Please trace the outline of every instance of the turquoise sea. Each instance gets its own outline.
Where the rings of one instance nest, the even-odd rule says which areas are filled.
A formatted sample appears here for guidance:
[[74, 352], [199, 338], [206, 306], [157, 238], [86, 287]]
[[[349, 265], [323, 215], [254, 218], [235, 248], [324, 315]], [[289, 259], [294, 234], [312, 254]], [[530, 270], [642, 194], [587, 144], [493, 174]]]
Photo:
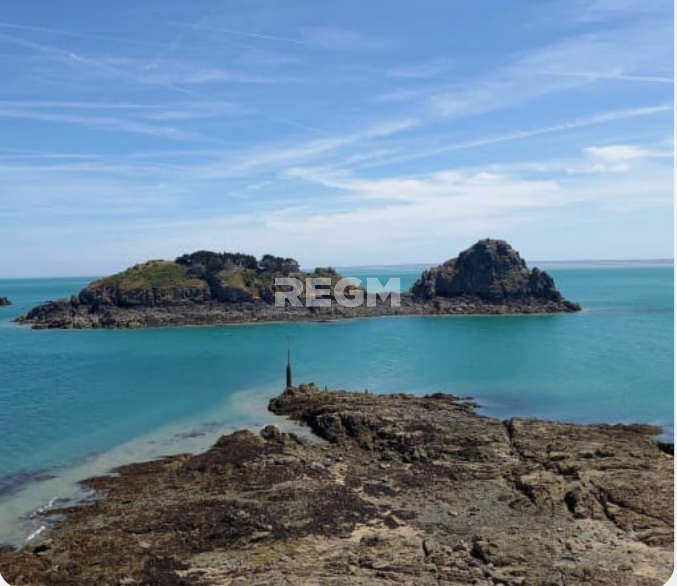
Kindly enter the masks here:
[[[291, 339], [295, 380], [358, 390], [422, 393], [441, 391], [474, 396], [483, 406], [483, 412], [499, 417], [534, 416], [577, 422], [644, 422], [662, 425], [668, 438], [673, 436], [673, 264], [569, 264], [545, 265], [566, 297], [581, 303], [585, 310], [579, 314], [521, 317], [383, 318], [326, 323], [105, 331], [35, 331], [10, 323], [13, 318], [40, 302], [76, 293], [90, 278], [0, 280], [0, 295], [8, 296], [16, 305], [0, 309], [0, 542], [20, 543], [42, 523], [28, 514], [35, 509], [81, 496], [73, 481], [124, 462], [207, 447], [222, 432], [240, 426], [259, 426], [274, 419], [264, 410], [268, 399], [283, 386], [287, 337]], [[407, 289], [422, 268], [341, 269], [344, 274], [359, 278], [399, 276]]]

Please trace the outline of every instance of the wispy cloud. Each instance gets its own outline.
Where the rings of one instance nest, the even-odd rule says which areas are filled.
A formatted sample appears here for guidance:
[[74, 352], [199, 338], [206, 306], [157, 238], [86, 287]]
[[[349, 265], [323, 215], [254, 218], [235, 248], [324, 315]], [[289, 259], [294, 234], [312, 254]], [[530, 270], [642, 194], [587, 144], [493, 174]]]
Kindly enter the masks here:
[[467, 116], [529, 103], [538, 98], [579, 88], [599, 81], [616, 80], [642, 82], [668, 79], [669, 75], [644, 74], [648, 71], [672, 71], [672, 49], [668, 39], [672, 39], [672, 29], [664, 23], [657, 22], [650, 26], [641, 26], [609, 32], [578, 35], [527, 53], [517, 57], [503, 67], [429, 98], [428, 103], [432, 109], [448, 117]]
[[246, 112], [242, 109], [220, 104], [197, 102], [177, 104], [150, 104], [56, 100], [0, 100], [0, 117], [71, 124], [92, 129], [115, 132], [140, 134], [171, 139], [196, 139], [199, 135], [192, 131], [163, 124], [154, 124], [154, 122], [162, 123], [187, 121]]
[[88, 128], [112, 132], [133, 133], [171, 139], [188, 139], [197, 137], [194, 133], [171, 127], [147, 124], [124, 118], [85, 115], [79, 114], [60, 113], [24, 108], [9, 108], [0, 106], [0, 117], [72, 124]]
[[149, 104], [114, 102], [55, 100], [0, 100], [0, 107], [4, 108], [35, 109], [45, 109], [61, 111], [66, 110], [115, 111], [124, 113], [135, 117], [153, 120], [183, 120], [208, 117], [230, 113], [242, 113], [243, 111], [240, 107], [223, 103], [217, 104], [213, 102], [199, 102], [164, 104], [151, 103]]
[[386, 75], [391, 78], [410, 79], [417, 80], [435, 77], [452, 69], [453, 67], [447, 60], [438, 58], [432, 61], [421, 63], [399, 66], [387, 72]]
[[363, 34], [354, 30], [327, 25], [323, 26], [306, 27], [301, 29], [304, 42], [315, 47], [329, 50], [350, 51], [383, 47], [384, 41]]
[[[402, 262], [427, 260], [431, 250], [443, 255], [465, 245], [467, 240], [488, 234], [501, 234], [539, 224], [556, 212], [561, 219], [582, 203], [598, 213], [626, 213], [644, 209], [670, 209], [672, 202], [672, 171], [670, 163], [652, 157], [663, 151], [661, 146], [618, 144], [587, 148], [576, 158], [560, 162], [547, 160], [502, 167], [487, 164], [479, 168], [444, 168], [428, 173], [409, 174], [399, 173], [376, 177], [351, 171], [340, 172], [318, 168], [294, 168], [287, 174], [292, 181], [307, 182], [314, 197], [300, 201], [287, 201], [278, 197], [265, 206], [261, 197], [290, 187], [279, 188], [280, 181], [245, 181], [240, 188], [229, 187], [222, 179], [212, 184], [201, 161], [173, 168], [118, 166], [87, 161], [43, 166], [0, 165], [0, 172], [14, 195], [0, 203], [0, 219], [29, 213], [35, 225], [47, 224], [46, 238], [56, 227], [83, 236], [95, 233], [104, 219], [118, 218], [118, 223], [106, 225], [106, 237], [93, 243], [100, 257], [121, 263], [137, 261], [139, 256], [168, 257], [193, 248], [229, 247], [260, 253], [271, 250], [281, 253], [301, 255], [302, 262], [313, 263], [328, 259], [345, 264], [382, 261], [395, 255]], [[596, 161], [618, 161], [622, 158], [628, 166], [622, 173], [610, 166], [591, 175], [585, 172]], [[122, 251], [111, 248], [116, 240], [128, 242], [130, 258], [121, 259]], [[87, 204], [91, 193], [98, 193], [96, 218], [92, 218]], [[175, 214], [189, 204], [199, 214]], [[549, 174], [539, 178], [531, 176], [536, 167]], [[238, 201], [246, 207], [231, 208], [226, 202]], [[360, 239], [345, 239], [345, 234], [361, 233]], [[564, 172], [555, 177], [551, 172], [558, 167]], [[339, 252], [334, 243], [339, 240], [343, 243]], [[387, 127], [370, 131], [379, 135]], [[309, 152], [297, 152], [303, 160]], [[255, 191], [259, 199], [249, 201]]]
[[191, 29], [237, 36], [261, 40], [277, 41], [285, 43], [290, 43], [296, 45], [304, 45], [307, 41], [303, 39], [256, 32], [236, 30], [225, 28], [210, 26], [202, 24], [192, 24], [183, 22], [169, 21], [170, 24]]
[[[140, 84], [164, 88], [183, 95], [212, 103], [227, 109], [233, 107], [232, 103], [220, 97], [210, 95], [183, 86], [191, 82], [203, 83], [209, 80], [215, 81], [215, 77], [229, 77], [232, 82], [239, 78], [235, 73], [217, 69], [193, 69], [188, 65], [180, 64], [178, 68], [166, 68], [155, 71], [146, 71], [139, 60], [127, 58], [95, 58], [54, 46], [37, 43], [0, 32], [0, 40], [24, 47], [67, 63], [85, 67], [90, 71], [99, 73], [114, 79], [131, 80]], [[261, 114], [268, 119], [284, 125], [316, 132], [317, 129], [286, 117], [264, 113]], [[237, 80], [243, 82], [245, 78], [245, 74]], [[249, 83], [254, 78], [248, 78]], [[246, 111], [242, 107], [241, 112]]]
[[134, 45], [159, 48], [164, 45], [132, 37], [120, 37], [95, 34], [78, 31], [66, 30], [49, 27], [31, 25], [18, 23], [0, 22], [0, 29], [18, 30], [29, 32], [35, 32], [81, 39], [104, 41], [112, 41], [127, 45]]
[[567, 7], [569, 16], [573, 21], [594, 22], [608, 22], [609, 18], [616, 17], [623, 17], [636, 19], [643, 16], [662, 14], [671, 16], [674, 6], [673, 0], [652, 0], [648, 2], [641, 0], [577, 0]]
[[418, 123], [412, 119], [404, 119], [374, 124], [354, 132], [310, 140], [295, 144], [279, 144], [269, 147], [242, 152], [235, 157], [230, 157], [204, 166], [201, 171], [202, 176], [211, 178], [243, 176], [261, 170], [267, 171], [312, 160], [319, 156], [324, 155], [354, 145], [362, 144], [366, 141], [388, 137], [414, 128]]
[[663, 114], [674, 110], [673, 104], [659, 104], [644, 107], [616, 110], [598, 113], [590, 116], [575, 119], [552, 125], [477, 138], [426, 149], [422, 148], [416, 151], [364, 163], [363, 167], [375, 167], [429, 158], [451, 152], [525, 140], [541, 136], [569, 131], [623, 120]]
[[577, 77], [592, 82], [600, 80], [643, 82], [667, 84], [674, 84], [674, 80], [671, 76], [651, 75], [632, 75], [617, 73], [600, 73], [578, 72], [554, 71], [544, 72], [550, 75], [555, 75], [567, 77]]
[[138, 77], [147, 83], [154, 84], [192, 85], [222, 83], [254, 83], [258, 84], [275, 83], [280, 81], [279, 77], [275, 78], [253, 75], [244, 71], [232, 70], [214, 67], [197, 66], [193, 63], [174, 62], [165, 62], [160, 66], [145, 68], [138, 72]]

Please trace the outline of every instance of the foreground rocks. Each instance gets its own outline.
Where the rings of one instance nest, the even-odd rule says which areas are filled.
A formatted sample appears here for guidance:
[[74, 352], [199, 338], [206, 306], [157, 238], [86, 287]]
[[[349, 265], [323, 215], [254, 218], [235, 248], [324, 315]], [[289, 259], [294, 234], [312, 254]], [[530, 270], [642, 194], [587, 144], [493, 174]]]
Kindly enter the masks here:
[[106, 494], [105, 498], [55, 514], [68, 514], [45, 541], [18, 552], [0, 551], [0, 572], [12, 586], [29, 585], [314, 585], [540, 585], [661, 585], [671, 576], [673, 559], [673, 455], [649, 437], [659, 430], [648, 426], [580, 426], [527, 419], [504, 422], [476, 415], [472, 404], [443, 394], [422, 397], [320, 391], [312, 385], [301, 385], [271, 401], [270, 410], [307, 425], [322, 439], [311, 443], [269, 425], [258, 434], [245, 431], [222, 437], [207, 453], [122, 467], [117, 477], [94, 478], [87, 483]]
[[[441, 315], [543, 313], [571, 312], [580, 310], [580, 306], [564, 299], [557, 290], [551, 277], [538, 269], [529, 270], [517, 252], [504, 241], [487, 239], [481, 241], [443, 265], [426, 271], [410, 291], [403, 294], [400, 307], [393, 307], [390, 301], [377, 297], [373, 306], [346, 307], [338, 302], [332, 291], [343, 278], [332, 268], [318, 268], [309, 273], [301, 271], [295, 259], [265, 255], [259, 260], [249, 255], [201, 251], [180, 257], [174, 261], [151, 261], [93, 282], [71, 298], [48, 302], [32, 309], [17, 321], [39, 328], [123, 328], [289, 321], [305, 321], [400, 315]], [[275, 277], [292, 277], [304, 282], [309, 277], [326, 278], [331, 284], [328, 295], [329, 307], [314, 307], [311, 302], [317, 295], [303, 287], [300, 297], [300, 306], [279, 308], [275, 304], [275, 293], [286, 289], [275, 285]], [[346, 295], [352, 299], [356, 293], [365, 293], [358, 287], [347, 285]]]

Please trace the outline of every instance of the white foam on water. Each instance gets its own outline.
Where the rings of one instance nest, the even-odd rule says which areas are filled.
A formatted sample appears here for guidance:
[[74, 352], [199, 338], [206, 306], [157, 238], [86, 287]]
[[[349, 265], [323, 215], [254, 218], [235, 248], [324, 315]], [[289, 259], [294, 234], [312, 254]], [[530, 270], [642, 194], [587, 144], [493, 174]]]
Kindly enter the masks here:
[[35, 531], [29, 535], [26, 539], [27, 543], [33, 540], [46, 530], [48, 528], [44, 525], [42, 525]]

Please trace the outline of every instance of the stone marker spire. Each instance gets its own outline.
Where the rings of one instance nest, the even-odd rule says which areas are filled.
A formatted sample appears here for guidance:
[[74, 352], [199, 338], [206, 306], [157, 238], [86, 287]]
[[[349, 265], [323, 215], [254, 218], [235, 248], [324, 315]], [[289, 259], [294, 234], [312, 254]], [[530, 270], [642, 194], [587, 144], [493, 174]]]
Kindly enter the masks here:
[[288, 337], [287, 340], [287, 356], [286, 379], [286, 387], [288, 388], [293, 386], [292, 377], [292, 370], [290, 356], [290, 342]]

